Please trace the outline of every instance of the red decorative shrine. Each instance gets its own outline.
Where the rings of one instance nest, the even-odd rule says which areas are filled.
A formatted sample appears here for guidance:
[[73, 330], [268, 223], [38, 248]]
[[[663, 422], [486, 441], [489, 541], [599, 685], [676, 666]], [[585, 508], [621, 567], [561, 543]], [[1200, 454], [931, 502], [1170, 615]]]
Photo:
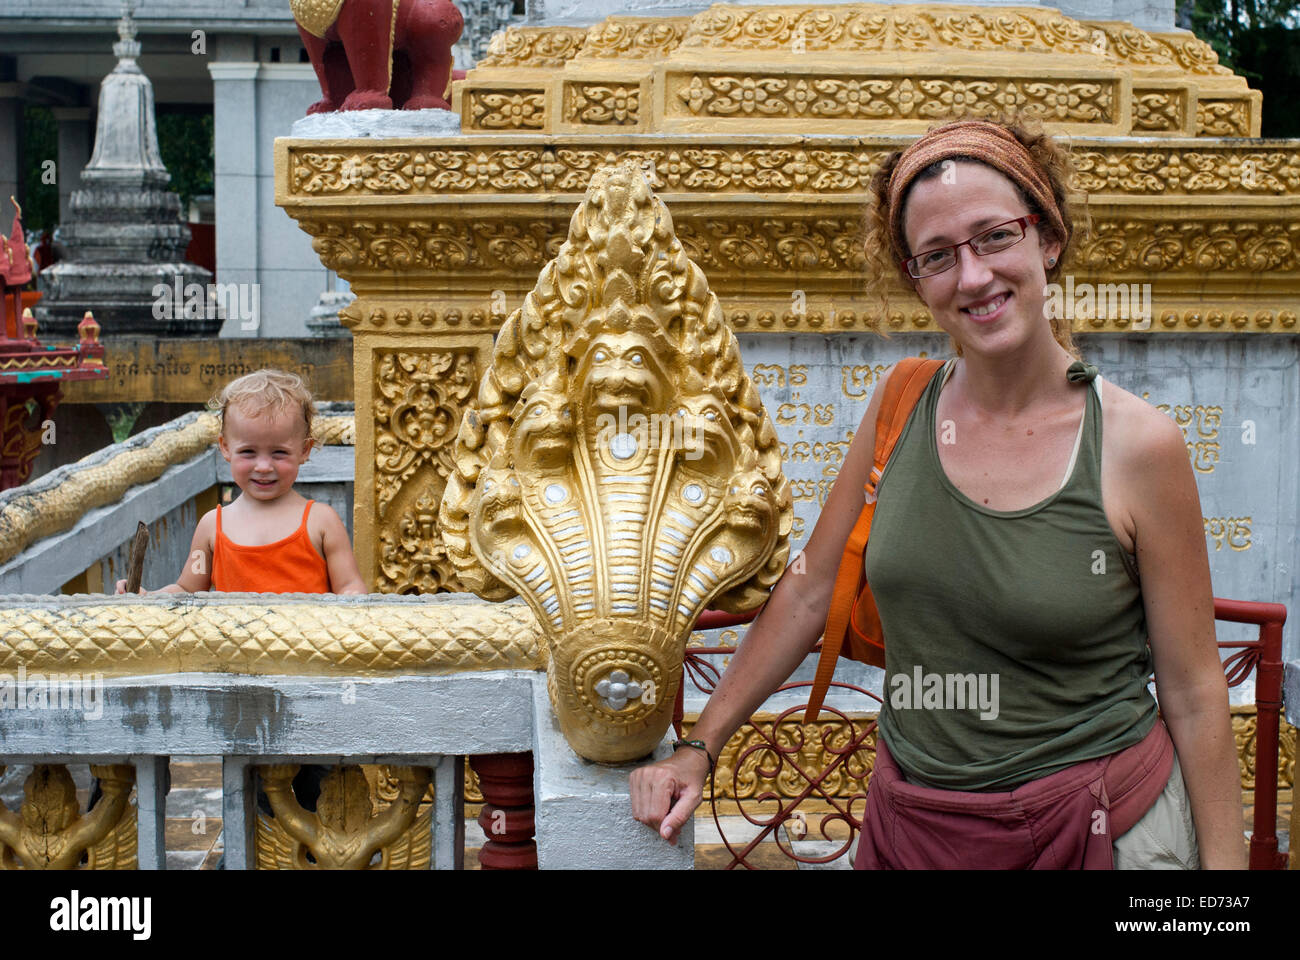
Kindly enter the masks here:
[[100, 327], [89, 311], [78, 327], [80, 342], [69, 346], [43, 346], [36, 338], [37, 323], [29, 307], [24, 309], [23, 287], [32, 280], [33, 274], [21, 224], [21, 210], [13, 200], [16, 211], [10, 237], [0, 236], [0, 370], [0, 491], [26, 482], [41, 446], [44, 429], [62, 398], [62, 382], [69, 380], [107, 379], [108, 372], [104, 362], [105, 349], [98, 339]]

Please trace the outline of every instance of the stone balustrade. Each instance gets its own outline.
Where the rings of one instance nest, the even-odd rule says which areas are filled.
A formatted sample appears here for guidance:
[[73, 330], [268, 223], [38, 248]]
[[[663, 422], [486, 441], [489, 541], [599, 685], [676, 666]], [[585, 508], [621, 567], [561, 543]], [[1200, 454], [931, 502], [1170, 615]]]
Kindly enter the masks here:
[[[90, 866], [163, 868], [167, 759], [218, 755], [223, 758], [223, 831], [227, 869], [323, 864], [340, 852], [374, 849], [374, 860], [388, 866], [457, 867], [463, 854], [463, 770], [460, 757], [533, 753], [533, 829], [541, 868], [688, 868], [693, 865], [690, 823], [683, 844], [672, 848], [630, 817], [627, 766], [600, 765], [581, 759], [566, 744], [548, 702], [539, 629], [523, 603], [490, 604], [467, 596], [414, 597], [201, 594], [179, 598], [5, 597], [0, 603], [0, 765], [38, 764], [26, 787], [30, 802], [76, 803], [60, 786], [72, 783], [58, 765], [89, 762], [103, 785], [106, 805], [134, 779], [138, 803], [108, 819], [75, 808], [42, 837], [23, 836], [29, 851], [87, 843]], [[325, 778], [317, 811], [304, 811], [282, 789], [295, 764], [335, 765], [334, 781]], [[528, 810], [505, 794], [489, 811], [487, 835], [528, 828]], [[387, 764], [388, 805], [372, 811], [354, 764]], [[19, 817], [0, 812], [0, 844], [17, 849], [3, 826]], [[259, 781], [276, 816], [256, 812]], [[434, 787], [431, 809], [415, 813], [429, 779]], [[485, 799], [496, 796], [485, 781]]]

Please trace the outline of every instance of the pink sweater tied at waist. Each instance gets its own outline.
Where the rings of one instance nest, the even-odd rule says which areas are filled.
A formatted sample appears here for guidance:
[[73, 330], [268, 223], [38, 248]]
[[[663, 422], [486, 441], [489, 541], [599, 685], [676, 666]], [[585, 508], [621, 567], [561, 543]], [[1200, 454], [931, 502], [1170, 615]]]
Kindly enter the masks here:
[[1113, 869], [1113, 842], [1135, 825], [1157, 800], [1172, 773], [1174, 748], [1163, 721], [1158, 718], [1151, 731], [1140, 743], [1114, 754], [1079, 763], [1007, 792], [970, 792], [934, 789], [906, 782], [881, 737], [877, 737], [875, 766], [870, 779], [855, 867], [861, 869]]

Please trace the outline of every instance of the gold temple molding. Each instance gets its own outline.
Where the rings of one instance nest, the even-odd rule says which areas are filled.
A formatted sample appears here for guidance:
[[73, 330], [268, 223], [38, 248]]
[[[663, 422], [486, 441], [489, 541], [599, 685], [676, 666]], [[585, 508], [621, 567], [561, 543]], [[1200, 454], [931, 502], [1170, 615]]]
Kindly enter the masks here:
[[503, 669], [544, 670], [547, 656], [533, 614], [522, 604], [440, 604], [302, 595], [266, 595], [202, 593], [171, 599], [112, 600], [88, 596], [62, 596], [55, 605], [37, 597], [7, 597], [0, 600], [0, 674], [72, 671], [117, 676], [140, 676], [179, 672], [206, 672], [260, 675], [317, 675], [385, 672], [436, 674]]
[[1124, 22], [1078, 21], [1046, 8], [860, 4], [746, 7], [717, 4], [692, 18], [611, 17], [585, 31], [572, 27], [512, 27], [496, 37], [488, 55], [453, 92], [467, 130], [559, 133], [613, 126], [665, 132], [676, 129], [716, 130], [720, 121], [779, 130], [784, 122], [803, 132], [822, 124], [843, 133], [867, 121], [876, 129], [918, 133], [933, 118], [1013, 109], [1039, 115], [1054, 132], [1175, 136], [1259, 136], [1261, 95], [1219, 62], [1211, 46], [1190, 35], [1149, 33]]
[[[289, 198], [384, 196], [444, 198], [451, 196], [529, 196], [541, 191], [573, 195], [575, 201], [585, 190], [595, 168], [615, 157], [642, 162], [653, 187], [669, 196], [706, 197], [749, 195], [822, 197], [831, 194], [865, 202], [869, 180], [903, 139], [831, 137], [775, 145], [749, 136], [714, 136], [705, 142], [681, 136], [644, 139], [616, 135], [594, 142], [590, 136], [571, 135], [549, 138], [546, 145], [517, 144], [502, 148], [498, 137], [466, 136], [460, 143], [443, 145], [399, 140], [370, 143], [295, 141], [288, 153]], [[1096, 204], [1129, 197], [1198, 198], [1227, 196], [1266, 198], [1300, 197], [1300, 150], [1276, 141], [1245, 143], [1183, 139], [1136, 145], [1074, 137], [1069, 145], [1076, 168], [1075, 189], [1087, 192]]]

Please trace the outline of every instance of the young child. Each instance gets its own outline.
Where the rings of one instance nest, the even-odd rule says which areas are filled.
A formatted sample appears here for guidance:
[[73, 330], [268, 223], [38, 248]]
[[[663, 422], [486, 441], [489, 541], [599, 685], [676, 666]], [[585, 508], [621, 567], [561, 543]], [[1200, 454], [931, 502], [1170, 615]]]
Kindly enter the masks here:
[[[220, 505], [199, 519], [187, 561], [177, 581], [151, 593], [215, 591], [229, 592], [362, 594], [366, 591], [344, 523], [327, 504], [316, 505], [292, 489], [299, 469], [315, 443], [311, 431], [314, 412], [311, 394], [300, 377], [274, 369], [255, 371], [228, 384], [218, 398], [222, 427], [219, 445], [242, 495], [224, 509]], [[116, 593], [125, 593], [125, 580], [117, 581]]]
[[[224, 510], [220, 505], [199, 519], [189, 557], [177, 581], [152, 593], [216, 591], [223, 592], [363, 594], [367, 592], [344, 524], [332, 508], [306, 499], [292, 488], [299, 470], [313, 448], [312, 425], [314, 411], [311, 393], [299, 376], [267, 368], [229, 382], [217, 399], [223, 424], [218, 445], [242, 494]], [[330, 767], [303, 764], [293, 784], [305, 809], [315, 810], [321, 782]], [[271, 809], [259, 790], [259, 807], [269, 816]], [[115, 593], [125, 594], [126, 580], [118, 580]]]

